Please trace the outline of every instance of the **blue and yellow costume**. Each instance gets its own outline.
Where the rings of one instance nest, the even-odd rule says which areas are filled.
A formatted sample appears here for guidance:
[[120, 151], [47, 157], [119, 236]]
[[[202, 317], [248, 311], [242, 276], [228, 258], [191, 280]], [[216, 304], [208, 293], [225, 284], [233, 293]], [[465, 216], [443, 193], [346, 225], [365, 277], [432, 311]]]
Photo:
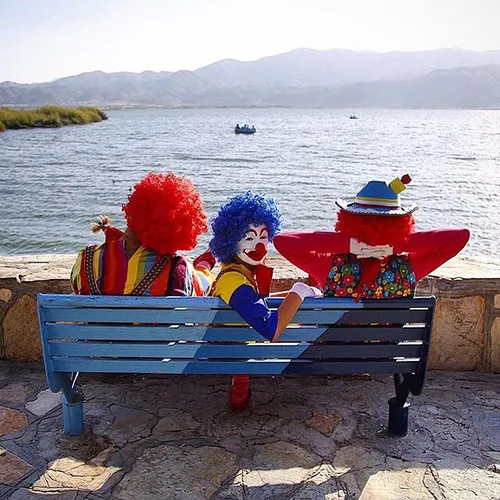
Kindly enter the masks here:
[[[212, 222], [213, 237], [210, 243], [210, 248], [215, 256], [222, 262], [222, 268], [211, 288], [210, 295], [219, 297], [238, 312], [241, 318], [268, 341], [276, 341], [292, 319], [306, 296], [315, 296], [320, 292], [303, 283], [295, 283], [276, 311], [270, 310], [266, 301], [269, 294], [272, 277], [272, 269], [263, 264], [267, 251], [267, 245], [272, 242], [281, 225], [281, 215], [274, 200], [266, 195], [259, 195], [249, 191], [234, 197], [221, 207], [217, 216]], [[249, 375], [234, 375], [230, 391], [230, 407], [237, 412], [247, 406], [250, 396]]]
[[[222, 264], [221, 271], [212, 285], [209, 295], [220, 297], [225, 302], [236, 310], [246, 322], [267, 340], [274, 340], [278, 327], [278, 312], [270, 310], [266, 302], [266, 297], [269, 293], [272, 274], [272, 269], [258, 263], [250, 266], [239, 262], [237, 258], [239, 241], [248, 233], [251, 224], [263, 224], [267, 227], [269, 243], [273, 240], [281, 225], [281, 215], [273, 199], [247, 191], [230, 199], [221, 207], [212, 223], [213, 237], [210, 243], [210, 248], [214, 255]], [[233, 375], [229, 397], [231, 408], [236, 411], [242, 410], [247, 406], [250, 396], [249, 375]]]
[[272, 269], [262, 265], [256, 266], [255, 271], [242, 264], [232, 263], [222, 264], [221, 270], [210, 291], [210, 295], [219, 297], [238, 312], [244, 320], [267, 340], [272, 340], [276, 332], [278, 323], [278, 313], [269, 309], [266, 300], [269, 291], [272, 274]]

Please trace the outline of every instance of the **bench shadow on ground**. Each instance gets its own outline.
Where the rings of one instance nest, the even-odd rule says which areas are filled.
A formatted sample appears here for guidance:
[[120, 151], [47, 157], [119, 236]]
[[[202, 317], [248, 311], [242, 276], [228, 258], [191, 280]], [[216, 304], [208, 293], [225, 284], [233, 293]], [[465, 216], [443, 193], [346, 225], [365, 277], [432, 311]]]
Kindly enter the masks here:
[[[227, 396], [230, 378], [226, 376], [82, 375], [80, 383], [85, 393], [85, 432], [80, 436], [69, 437], [63, 433], [60, 405], [40, 418], [28, 413], [21, 402], [16, 406], [0, 398], [0, 406], [22, 410], [28, 415], [29, 425], [22, 431], [0, 437], [0, 446], [32, 466], [16, 483], [0, 485], [0, 498], [26, 499], [35, 498], [159, 498], [206, 499], [441, 498], [478, 498], [500, 498], [500, 460], [500, 377], [492, 375], [434, 373], [430, 374], [424, 394], [412, 400], [409, 434], [403, 438], [389, 437], [385, 431], [388, 411], [387, 400], [394, 394], [391, 377], [253, 377], [252, 382], [252, 402], [249, 409], [237, 414], [228, 411]], [[15, 382], [33, 389], [25, 391], [27, 400], [35, 399], [37, 391], [45, 389], [43, 367], [10, 365], [1, 378], [0, 390]], [[6, 371], [15, 372], [16, 377], [5, 376]]]

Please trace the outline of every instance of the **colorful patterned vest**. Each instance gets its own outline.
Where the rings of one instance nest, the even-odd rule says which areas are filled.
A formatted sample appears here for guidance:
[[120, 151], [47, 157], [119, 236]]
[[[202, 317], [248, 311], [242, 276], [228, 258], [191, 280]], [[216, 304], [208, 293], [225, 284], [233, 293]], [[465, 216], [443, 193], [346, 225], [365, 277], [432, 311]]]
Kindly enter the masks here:
[[371, 284], [356, 288], [360, 281], [363, 269], [363, 259], [358, 259], [354, 254], [334, 254], [332, 266], [327, 278], [324, 291], [324, 297], [350, 297], [358, 299], [388, 299], [413, 297], [416, 286], [416, 278], [409, 260], [402, 256], [393, 255], [380, 262], [380, 270]]

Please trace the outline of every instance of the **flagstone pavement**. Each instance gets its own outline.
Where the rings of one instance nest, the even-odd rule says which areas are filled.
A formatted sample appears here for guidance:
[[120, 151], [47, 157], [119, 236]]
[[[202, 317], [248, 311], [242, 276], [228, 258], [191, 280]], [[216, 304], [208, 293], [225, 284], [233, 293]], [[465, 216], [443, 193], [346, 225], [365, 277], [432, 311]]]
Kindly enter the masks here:
[[251, 407], [238, 414], [227, 410], [229, 376], [80, 375], [79, 382], [85, 394], [85, 432], [79, 437], [66, 436], [62, 430], [60, 396], [48, 391], [42, 364], [17, 364], [0, 361], [0, 499], [75, 499], [284, 500], [351, 499], [374, 500], [500, 500], [500, 375], [471, 373], [431, 372], [422, 396], [412, 399], [409, 434], [402, 438], [389, 437], [385, 431], [388, 409], [387, 400], [394, 394], [391, 377], [253, 377]]

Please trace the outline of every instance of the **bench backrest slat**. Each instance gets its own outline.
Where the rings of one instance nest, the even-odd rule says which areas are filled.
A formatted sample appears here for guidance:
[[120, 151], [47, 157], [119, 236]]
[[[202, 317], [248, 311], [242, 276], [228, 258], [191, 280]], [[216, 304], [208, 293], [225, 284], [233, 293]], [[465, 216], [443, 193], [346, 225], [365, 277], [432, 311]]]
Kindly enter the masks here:
[[[149, 310], [140, 308], [136, 309], [103, 308], [87, 309], [65, 309], [48, 309], [45, 314], [45, 321], [50, 322], [64, 321], [70, 322], [114, 323], [173, 324], [187, 323], [234, 324], [242, 324], [242, 317], [234, 310], [197, 310], [181, 309], [163, 310], [155, 309]], [[393, 323], [418, 322], [425, 322], [426, 310], [370, 310], [357, 309], [353, 310], [320, 310], [298, 311], [291, 322], [305, 324], [334, 324], [365, 323], [377, 323], [386, 321], [389, 314]]]
[[260, 362], [255, 362], [239, 360], [229, 361], [191, 361], [169, 360], [164, 361], [156, 360], [127, 360], [71, 358], [60, 358], [53, 361], [54, 372], [86, 372], [109, 373], [151, 373], [174, 374], [244, 374], [275, 375], [298, 374], [324, 375], [330, 374], [397, 373], [408, 373], [415, 372], [418, 367], [418, 360], [402, 360], [398, 362], [386, 361], [368, 361], [362, 360], [329, 362], [329, 361], [304, 362], [297, 360], [268, 360]]
[[404, 357], [419, 358], [422, 348], [422, 343], [400, 345], [396, 344], [383, 344], [379, 343], [343, 345], [329, 344], [316, 345], [308, 343], [252, 344], [219, 345], [200, 343], [176, 343], [172, 345], [161, 343], [150, 343], [146, 344], [136, 343], [76, 342], [56, 342], [51, 344], [50, 348], [52, 356], [105, 357], [141, 358], [217, 359], [232, 358], [247, 359], [264, 359], [275, 358], [310, 359], [323, 358], [330, 359], [353, 358], [381, 358]]
[[[239, 327], [223, 326], [197, 326], [175, 325], [169, 326], [119, 325], [74, 324], [49, 323], [45, 325], [45, 337], [50, 340], [65, 339], [63, 340], [77, 339], [119, 341], [133, 340], [138, 341], [226, 341], [230, 342], [259, 341], [263, 340], [261, 335], [248, 326]], [[291, 325], [279, 338], [278, 342], [299, 341], [363, 341], [368, 340], [391, 341], [399, 340], [404, 341], [421, 340], [425, 338], [425, 325], [413, 325], [400, 326], [382, 326], [370, 325], [345, 328], [318, 326], [313, 325], [296, 327]]]
[[[159, 309], [187, 308], [191, 310], [202, 309], [230, 310], [232, 308], [219, 299], [212, 297], [165, 297], [123, 296], [94, 296], [47, 294], [38, 294], [38, 305], [47, 309], [55, 308], [59, 309], [64, 308], [100, 308], [104, 307], [113, 308], [125, 308], [130, 309], [134, 308]], [[400, 309], [406, 309], [414, 307], [429, 308], [434, 307], [435, 299], [431, 297], [419, 297], [414, 299], [379, 300], [355, 302], [351, 299], [333, 298], [321, 298], [319, 308], [324, 309]], [[306, 299], [302, 305], [301, 310], [317, 309], [319, 302], [314, 299]], [[281, 298], [269, 298], [268, 303], [272, 309], [278, 307], [282, 300]]]

